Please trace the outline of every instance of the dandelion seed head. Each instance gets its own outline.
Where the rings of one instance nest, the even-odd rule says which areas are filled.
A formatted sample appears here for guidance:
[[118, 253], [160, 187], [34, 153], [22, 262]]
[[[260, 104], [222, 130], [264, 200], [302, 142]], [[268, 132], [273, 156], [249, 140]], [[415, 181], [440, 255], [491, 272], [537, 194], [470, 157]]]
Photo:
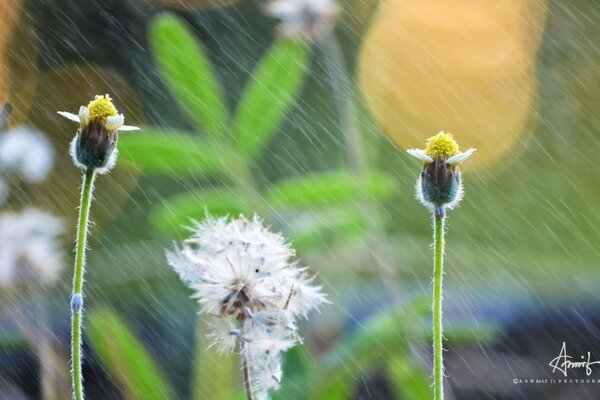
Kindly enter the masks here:
[[195, 291], [194, 297], [198, 299], [203, 312], [220, 315], [239, 315], [244, 312], [243, 307], [249, 307], [250, 311], [254, 312], [267, 308], [283, 308], [292, 293], [296, 293], [288, 305], [293, 314], [304, 315], [326, 300], [318, 287], [309, 287], [311, 282], [303, 273], [302, 269], [291, 263], [290, 258], [295, 254], [283, 237], [266, 229], [259, 218], [248, 219], [241, 217], [235, 220], [207, 218], [204, 222], [196, 225], [192, 237], [184, 242], [182, 248], [167, 254], [169, 262], [185, 283]]
[[207, 217], [203, 222], [195, 225], [192, 235], [173, 251], [167, 253], [168, 262], [179, 275], [183, 282], [194, 291], [193, 297], [199, 302], [201, 312], [217, 317], [209, 335], [214, 346], [221, 352], [230, 352], [239, 347], [242, 357], [247, 361], [250, 377], [256, 397], [267, 399], [269, 390], [277, 388], [281, 380], [282, 366], [281, 354], [299, 342], [295, 321], [298, 317], [306, 317], [308, 313], [327, 301], [319, 286], [314, 285], [314, 277], [292, 260], [294, 251], [280, 234], [274, 233], [265, 227], [260, 219], [255, 216], [251, 219], [240, 217], [236, 219]]

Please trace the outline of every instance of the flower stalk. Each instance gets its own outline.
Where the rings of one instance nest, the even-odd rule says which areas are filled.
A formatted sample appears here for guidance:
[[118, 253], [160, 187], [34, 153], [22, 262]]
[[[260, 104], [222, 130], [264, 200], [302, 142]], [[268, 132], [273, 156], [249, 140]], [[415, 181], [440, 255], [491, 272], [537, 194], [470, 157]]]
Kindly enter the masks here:
[[253, 390], [252, 385], [249, 366], [247, 358], [243, 355], [242, 356], [242, 364], [244, 384], [244, 388], [246, 393], [247, 400], [254, 400]]
[[94, 168], [89, 168], [84, 172], [81, 196], [77, 233], [76, 255], [75, 260], [73, 283], [73, 288], [71, 300], [71, 316], [72, 340], [71, 344], [72, 356], [72, 386], [75, 400], [83, 400], [82, 366], [81, 341], [82, 326], [83, 298], [82, 290], [83, 288], [83, 278], [85, 267], [85, 254], [87, 239], [89, 217], [94, 183], [96, 173]]
[[434, 391], [436, 400], [443, 400], [443, 336], [442, 313], [443, 289], [443, 276], [444, 234], [445, 216], [441, 215], [434, 215], [434, 280], [433, 303], [433, 330], [434, 376]]

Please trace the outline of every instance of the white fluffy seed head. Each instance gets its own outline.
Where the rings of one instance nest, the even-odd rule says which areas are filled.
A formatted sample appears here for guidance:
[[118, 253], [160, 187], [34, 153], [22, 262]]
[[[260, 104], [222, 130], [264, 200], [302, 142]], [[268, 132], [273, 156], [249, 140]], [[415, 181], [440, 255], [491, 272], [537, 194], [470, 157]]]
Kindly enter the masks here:
[[6, 171], [18, 173], [25, 181], [32, 183], [37, 183], [43, 181], [51, 170], [54, 163], [54, 155], [52, 146], [46, 137], [40, 132], [30, 127], [24, 126], [20, 126], [2, 134], [0, 137], [0, 167]]
[[187, 286], [194, 290], [193, 296], [200, 304], [201, 312], [218, 317], [210, 335], [214, 344], [221, 352], [230, 352], [238, 346], [242, 355], [248, 362], [251, 377], [257, 398], [266, 398], [268, 390], [278, 387], [281, 376], [281, 354], [296, 344], [299, 338], [296, 331], [296, 318], [306, 317], [309, 312], [327, 301], [319, 286], [315, 286], [313, 277], [291, 260], [295, 253], [282, 236], [268, 230], [258, 217], [247, 219], [243, 217], [233, 220], [226, 218], [213, 218], [209, 216], [201, 223], [195, 225], [192, 236], [173, 251], [167, 253], [168, 262]]
[[63, 265], [62, 253], [57, 238], [63, 231], [64, 226], [62, 220], [50, 214], [31, 208], [19, 213], [7, 212], [0, 214], [0, 261], [0, 285], [6, 286], [33, 281], [44, 283], [50, 283], [56, 279]]
[[271, 232], [263, 226], [261, 220], [256, 217], [250, 220], [242, 217], [231, 221], [227, 218], [216, 219], [209, 217], [202, 223], [196, 224], [191, 238], [185, 241], [179, 249], [167, 253], [169, 263], [180, 276], [183, 282], [195, 291], [194, 296], [201, 305], [203, 312], [222, 316], [243, 314], [243, 307], [248, 307], [253, 313], [265, 309], [279, 309], [288, 308], [293, 316], [304, 315], [325, 301], [325, 296], [321, 293], [320, 288], [312, 285], [312, 279], [307, 276], [304, 270], [291, 263], [290, 259], [294, 253], [282, 236]]

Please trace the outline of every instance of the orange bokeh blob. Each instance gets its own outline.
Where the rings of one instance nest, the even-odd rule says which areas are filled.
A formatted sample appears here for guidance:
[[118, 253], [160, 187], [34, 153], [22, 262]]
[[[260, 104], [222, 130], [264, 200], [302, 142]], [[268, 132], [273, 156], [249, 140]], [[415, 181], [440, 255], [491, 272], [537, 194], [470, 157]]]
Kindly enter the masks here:
[[8, 55], [6, 50], [11, 34], [20, 14], [21, 4], [21, 0], [2, 0], [0, 3], [0, 105], [3, 104], [9, 100], [10, 74], [8, 63]]
[[478, 153], [469, 164], [476, 166], [491, 165], [502, 158], [520, 137], [535, 100], [537, 83], [535, 61], [545, 20], [546, 4], [541, 0], [500, 0], [496, 2], [477, 0], [445, 0], [413, 1], [389, 0], [381, 5], [361, 50], [359, 70], [359, 80], [369, 108], [388, 135], [403, 148], [422, 148], [427, 137], [441, 130], [453, 132], [464, 147], [478, 147]]

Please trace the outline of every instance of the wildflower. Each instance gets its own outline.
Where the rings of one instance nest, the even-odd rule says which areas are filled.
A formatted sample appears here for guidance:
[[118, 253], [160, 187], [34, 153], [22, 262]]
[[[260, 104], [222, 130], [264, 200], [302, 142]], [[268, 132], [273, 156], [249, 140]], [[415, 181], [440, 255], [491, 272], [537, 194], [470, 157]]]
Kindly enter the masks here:
[[266, 6], [266, 14], [277, 18], [281, 20], [279, 27], [280, 34], [286, 37], [314, 40], [321, 38], [331, 30], [340, 9], [334, 0], [274, 0]]
[[433, 278], [433, 344], [434, 400], [444, 400], [443, 379], [443, 337], [442, 314], [445, 219], [446, 221], [445, 209], [454, 207], [461, 200], [463, 192], [459, 165], [473, 154], [473, 148], [461, 153], [458, 145], [451, 134], [441, 132], [427, 140], [425, 150], [412, 149], [407, 152], [425, 163], [417, 183], [417, 194], [420, 201], [433, 210], [434, 261]]
[[97, 96], [86, 106], [81, 106], [78, 115], [69, 112], [59, 111], [58, 114], [72, 121], [80, 123], [80, 127], [75, 137], [71, 143], [70, 151], [75, 165], [81, 169], [94, 169], [101, 173], [106, 173], [115, 165], [117, 153], [116, 146], [119, 131], [129, 131], [138, 130], [138, 127], [124, 125], [124, 116], [117, 111], [107, 93], [105, 96]]
[[219, 351], [227, 353], [238, 347], [251, 384], [251, 394], [264, 399], [268, 398], [268, 391], [277, 388], [281, 379], [281, 354], [296, 344], [299, 340], [294, 321], [299, 317], [303, 317], [326, 301], [320, 287], [313, 285], [313, 277], [308, 277], [305, 269], [289, 261], [295, 254], [281, 235], [273, 233], [266, 229], [256, 215], [251, 221], [241, 217], [235, 220], [207, 218], [205, 222], [196, 225], [192, 237], [185, 241], [180, 249], [167, 253], [168, 261], [186, 285], [195, 291], [193, 297], [197, 299], [202, 312], [218, 318], [217, 323], [213, 324], [210, 336]]
[[124, 116], [118, 113], [109, 95], [97, 96], [86, 106], [81, 106], [78, 115], [62, 111], [57, 112], [62, 116], [74, 122], [78, 122], [80, 126], [70, 146], [70, 152], [76, 166], [84, 171], [77, 231], [75, 262], [71, 303], [71, 345], [72, 365], [71, 372], [74, 400], [83, 400], [84, 396], [82, 373], [82, 344], [83, 282], [85, 267], [85, 254], [88, 231], [89, 215], [96, 173], [107, 173], [115, 165], [117, 152], [116, 145], [119, 131], [132, 131], [140, 128], [124, 125]]
[[38, 183], [44, 180], [53, 166], [53, 150], [51, 145], [44, 135], [40, 132], [30, 127], [21, 126], [4, 133], [0, 136], [0, 165], [4, 170], [19, 172], [28, 183]]
[[63, 259], [57, 237], [63, 233], [64, 225], [60, 218], [33, 208], [29, 208], [19, 213], [7, 212], [0, 214], [0, 261], [0, 285], [7, 286], [22, 282], [37, 281], [43, 283], [50, 283], [57, 277], [63, 264]]
[[460, 164], [472, 155], [477, 150], [472, 148], [461, 153], [458, 145], [451, 134], [442, 132], [428, 139], [424, 150], [412, 149], [406, 151], [411, 155], [423, 161], [424, 165], [416, 186], [418, 199], [437, 213], [443, 215], [446, 208], [451, 209], [459, 203], [463, 195], [463, 189], [461, 179]]

